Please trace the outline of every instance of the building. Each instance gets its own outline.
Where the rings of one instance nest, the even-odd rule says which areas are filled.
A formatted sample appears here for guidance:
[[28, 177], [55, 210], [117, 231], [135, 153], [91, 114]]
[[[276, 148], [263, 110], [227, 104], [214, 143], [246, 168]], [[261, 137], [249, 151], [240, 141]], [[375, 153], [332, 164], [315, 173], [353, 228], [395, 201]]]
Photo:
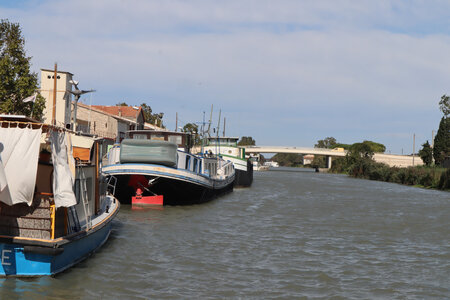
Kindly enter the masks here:
[[[117, 123], [116, 131], [116, 135], [121, 141], [125, 136], [125, 132], [131, 130], [140, 130], [144, 129], [145, 119], [142, 108], [141, 107], [123, 106], [110, 106], [92, 105], [91, 108], [96, 111], [101, 112], [115, 119]], [[95, 131], [107, 130], [107, 128], [103, 128], [104, 124], [100, 122], [98, 125], [101, 127], [92, 128]]]
[[[117, 106], [87, 105], [81, 102], [76, 103], [72, 99], [72, 85], [70, 81], [74, 78], [71, 72], [58, 71], [57, 76], [55, 125], [61, 127], [70, 128], [74, 127], [75, 131], [113, 139], [119, 141], [125, 137], [125, 133], [130, 130], [136, 130], [146, 129], [161, 130], [161, 128], [145, 122], [145, 118], [142, 107], [126, 106]], [[46, 107], [44, 110], [44, 123], [52, 125], [54, 78], [54, 70], [45, 69], [41, 69], [41, 95], [46, 99]], [[74, 109], [76, 104], [77, 106], [77, 112], [76, 120], [74, 120]]]
[[[68, 123], [70, 126], [71, 118], [71, 101], [72, 103], [70, 91], [72, 91], [72, 85], [69, 80], [72, 80], [73, 74], [69, 72], [59, 71], [57, 73], [56, 102], [55, 125], [67, 128]], [[53, 105], [54, 77], [54, 70], [45, 69], [41, 69], [41, 85], [40, 94], [46, 99], [45, 108], [43, 114], [43, 122], [47, 124], [52, 124], [52, 117], [54, 108]]]
[[314, 159], [314, 155], [310, 154], [306, 154], [308, 155], [303, 155], [303, 165], [306, 165], [311, 164]]

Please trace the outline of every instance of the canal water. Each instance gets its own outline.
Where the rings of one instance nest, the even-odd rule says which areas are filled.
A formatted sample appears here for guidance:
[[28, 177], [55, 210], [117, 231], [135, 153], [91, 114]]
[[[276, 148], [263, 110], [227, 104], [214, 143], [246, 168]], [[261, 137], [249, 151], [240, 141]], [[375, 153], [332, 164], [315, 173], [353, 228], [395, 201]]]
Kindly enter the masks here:
[[322, 174], [295, 169], [277, 169], [277, 171], [256, 172], [252, 188], [241, 189], [205, 204], [182, 207], [165, 207], [161, 209], [133, 210], [128, 206], [123, 206], [114, 224], [114, 230], [108, 242], [94, 256], [54, 278], [48, 277], [30, 279], [0, 278], [0, 299], [271, 299], [328, 299], [448, 299], [450, 292], [450, 193], [409, 187], [387, 183], [355, 179], [340, 175]]

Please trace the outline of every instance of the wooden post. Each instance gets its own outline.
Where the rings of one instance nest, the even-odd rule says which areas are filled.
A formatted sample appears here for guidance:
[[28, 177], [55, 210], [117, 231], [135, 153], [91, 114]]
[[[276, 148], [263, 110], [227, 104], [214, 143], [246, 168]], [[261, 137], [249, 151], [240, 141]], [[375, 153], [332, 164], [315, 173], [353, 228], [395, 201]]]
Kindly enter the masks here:
[[52, 125], [56, 125], [56, 104], [57, 86], [57, 63], [55, 63], [54, 70], [54, 83], [53, 96], [53, 100], [52, 117]]
[[55, 222], [56, 208], [54, 202], [50, 204], [51, 220], [51, 239], [54, 239], [55, 237]]

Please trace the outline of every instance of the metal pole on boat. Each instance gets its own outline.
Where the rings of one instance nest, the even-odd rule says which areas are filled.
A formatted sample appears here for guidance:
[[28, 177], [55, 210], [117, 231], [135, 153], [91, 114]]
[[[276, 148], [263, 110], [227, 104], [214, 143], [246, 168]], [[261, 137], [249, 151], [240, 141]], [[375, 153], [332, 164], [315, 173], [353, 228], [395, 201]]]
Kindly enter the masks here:
[[210, 130], [212, 119], [213, 107], [213, 103], [211, 106], [210, 120], [209, 118], [208, 130], [207, 130], [209, 138], [211, 136], [210, 134]]
[[175, 132], [177, 132], [178, 128], [178, 124], [177, 126], [178, 122], [178, 114], [176, 111], [176, 121]]
[[225, 137], [225, 131], [226, 123], [226, 119], [224, 116], [224, 123], [223, 127], [224, 125], [223, 132], [223, 137]]

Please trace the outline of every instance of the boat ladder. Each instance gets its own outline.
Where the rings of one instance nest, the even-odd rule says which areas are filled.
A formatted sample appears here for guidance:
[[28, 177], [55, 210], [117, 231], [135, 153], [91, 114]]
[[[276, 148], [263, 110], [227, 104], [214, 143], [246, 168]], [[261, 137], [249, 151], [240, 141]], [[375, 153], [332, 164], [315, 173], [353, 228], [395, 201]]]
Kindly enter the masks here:
[[89, 200], [86, 179], [85, 173], [82, 167], [79, 167], [80, 181], [80, 193], [82, 204], [84, 211], [86, 223], [86, 229], [89, 230], [92, 226], [92, 222], [90, 213]]
[[114, 176], [110, 176], [107, 182], [107, 192], [111, 194], [111, 195], [115, 195], [115, 190], [117, 182], [117, 178]]

